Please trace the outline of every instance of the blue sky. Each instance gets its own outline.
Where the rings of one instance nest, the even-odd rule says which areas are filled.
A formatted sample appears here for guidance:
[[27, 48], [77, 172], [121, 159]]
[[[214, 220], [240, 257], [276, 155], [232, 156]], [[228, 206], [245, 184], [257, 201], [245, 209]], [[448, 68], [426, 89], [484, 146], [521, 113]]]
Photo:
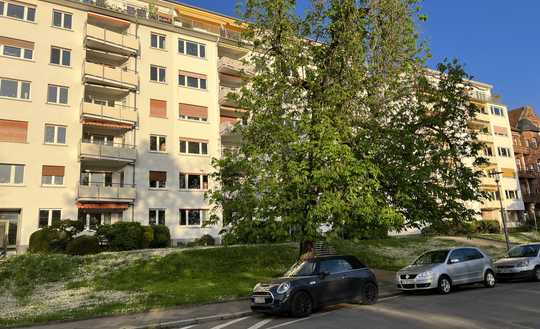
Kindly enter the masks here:
[[[504, 103], [511, 109], [524, 105], [531, 105], [540, 112], [540, 44], [539, 40], [540, 20], [537, 16], [540, 11], [540, 1], [536, 0], [505, 1], [501, 0], [424, 0], [423, 11], [428, 17], [428, 21], [419, 26], [422, 38], [427, 39], [433, 57], [428, 64], [432, 66], [446, 58], [456, 58], [465, 65], [467, 71], [477, 80], [494, 85], [496, 94], [501, 95]], [[197, 6], [232, 16], [236, 16], [235, 9], [236, 0], [183, 0], [179, 2]]]

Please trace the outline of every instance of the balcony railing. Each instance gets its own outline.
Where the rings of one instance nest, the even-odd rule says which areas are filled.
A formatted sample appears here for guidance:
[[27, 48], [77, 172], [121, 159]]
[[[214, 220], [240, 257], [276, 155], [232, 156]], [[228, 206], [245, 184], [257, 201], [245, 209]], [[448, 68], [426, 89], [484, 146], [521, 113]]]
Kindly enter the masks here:
[[115, 0], [72, 0], [70, 1], [78, 2], [112, 11], [141, 19], [145, 19], [159, 23], [168, 24], [173, 24], [174, 11], [175, 10], [151, 4], [147, 6], [142, 6], [129, 1]]
[[233, 88], [221, 86], [220, 88], [219, 99], [219, 103], [220, 105], [233, 106], [233, 107], [237, 105], [237, 102], [233, 101], [234, 100], [229, 99], [228, 95], [231, 94], [235, 94], [239, 95], [240, 93], [240, 88]]
[[493, 141], [493, 136], [490, 134], [482, 133], [478, 133], [477, 136], [478, 136], [478, 140], [485, 143], [492, 143]]
[[481, 185], [486, 186], [493, 186], [497, 185], [497, 184], [494, 178], [489, 176], [485, 176], [480, 178]]
[[139, 46], [139, 42], [136, 36], [128, 33], [120, 33], [116, 32], [90, 24], [86, 24], [86, 29], [87, 43], [96, 48], [108, 51], [107, 50], [119, 51], [122, 53], [133, 54], [133, 55], [137, 54], [140, 48]]
[[83, 115], [87, 115], [108, 120], [112, 120], [126, 122], [126, 121], [133, 122], [134, 124], [138, 122], [138, 114], [136, 108], [125, 106], [119, 105], [115, 105], [114, 107], [92, 103], [86, 102], [81, 102], [81, 112]]
[[485, 103], [502, 104], [501, 100], [499, 96], [489, 95], [488, 95], [484, 93], [476, 92], [473, 92], [469, 93], [469, 96], [472, 101], [480, 102], [481, 103]]
[[85, 80], [89, 82], [106, 84], [114, 87], [125, 88], [132, 90], [137, 90], [139, 85], [138, 74], [134, 71], [119, 67], [111, 67], [106, 65], [89, 62], [85, 62], [84, 67]]
[[237, 60], [226, 56], [222, 56], [218, 61], [218, 68], [219, 72], [223, 73], [234, 74], [241, 74], [241, 73], [249, 75], [253, 75], [255, 71], [253, 66], [246, 64], [241, 60]]
[[99, 159], [116, 160], [124, 162], [135, 162], [137, 157], [137, 153], [136, 149], [134, 145], [119, 144], [115, 143], [109, 144], [105, 144], [93, 143], [89, 141], [81, 141], [80, 146], [80, 158], [92, 158]]
[[481, 208], [484, 209], [499, 209], [500, 207], [500, 201], [498, 200], [489, 200], [489, 199], [481, 202]]
[[134, 184], [109, 183], [81, 182], [78, 187], [78, 200], [84, 200], [105, 201], [110, 200], [131, 202], [136, 199], [136, 189]]

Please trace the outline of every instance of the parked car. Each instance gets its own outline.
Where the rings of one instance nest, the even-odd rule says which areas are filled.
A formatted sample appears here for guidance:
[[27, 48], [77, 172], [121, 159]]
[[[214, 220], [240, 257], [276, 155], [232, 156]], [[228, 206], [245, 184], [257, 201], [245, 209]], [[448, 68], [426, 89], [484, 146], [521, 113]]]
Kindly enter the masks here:
[[540, 282], [540, 243], [536, 243], [534, 244], [528, 244], [516, 246], [510, 249], [506, 257], [499, 260], [494, 263], [496, 276], [499, 279], [533, 279]]
[[495, 286], [496, 280], [491, 258], [480, 249], [469, 247], [460, 247], [447, 249], [429, 251], [423, 254], [419, 257], [410, 265], [397, 272], [396, 276], [397, 288], [404, 291], [417, 290], [437, 289], [440, 294], [447, 294], [451, 292], [453, 286], [477, 283], [483, 283], [486, 287], [491, 288]]
[[309, 260], [297, 262], [281, 277], [266, 283], [259, 283], [254, 287], [251, 299], [251, 309], [256, 312], [269, 313], [287, 313], [296, 317], [301, 317], [309, 315], [320, 306], [345, 302], [361, 302], [365, 304], [375, 304], [378, 298], [378, 285], [375, 274], [353, 256], [326, 256], [324, 257], [315, 257]]

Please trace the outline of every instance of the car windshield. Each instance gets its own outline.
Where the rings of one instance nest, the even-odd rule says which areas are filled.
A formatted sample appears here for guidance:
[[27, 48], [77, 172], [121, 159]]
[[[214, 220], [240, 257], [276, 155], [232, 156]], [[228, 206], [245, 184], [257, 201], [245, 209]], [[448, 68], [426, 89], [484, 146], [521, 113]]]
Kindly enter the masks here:
[[511, 249], [508, 253], [508, 257], [512, 258], [527, 257], [536, 257], [538, 254], [540, 249], [540, 245], [526, 245], [524, 246], [518, 246]]
[[449, 252], [449, 250], [435, 250], [437, 251], [433, 251], [427, 252], [420, 256], [413, 264], [414, 265], [418, 265], [435, 264], [444, 263], [446, 259]]
[[300, 261], [296, 263], [284, 274], [284, 277], [291, 277], [306, 276], [313, 275], [315, 271], [315, 262], [307, 261]]

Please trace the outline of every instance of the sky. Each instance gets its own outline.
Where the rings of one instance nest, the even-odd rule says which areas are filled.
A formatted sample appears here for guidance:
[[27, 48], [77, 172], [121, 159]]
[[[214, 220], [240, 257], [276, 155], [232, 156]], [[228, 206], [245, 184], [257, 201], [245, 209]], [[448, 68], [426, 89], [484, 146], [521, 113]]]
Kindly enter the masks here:
[[[540, 30], [540, 0], [424, 0], [422, 12], [428, 16], [427, 22], [422, 22], [418, 27], [421, 37], [427, 41], [433, 58], [428, 62], [428, 66], [433, 67], [446, 58], [457, 59], [464, 65], [466, 70], [474, 79], [494, 86], [494, 93], [501, 96], [503, 102], [511, 109], [526, 105], [532, 105], [540, 115], [540, 44], [539, 40]], [[181, 0], [180, 2], [197, 6], [231, 16], [236, 16], [236, 0]], [[309, 1], [301, 0], [299, 10], [303, 11], [302, 5]]]

